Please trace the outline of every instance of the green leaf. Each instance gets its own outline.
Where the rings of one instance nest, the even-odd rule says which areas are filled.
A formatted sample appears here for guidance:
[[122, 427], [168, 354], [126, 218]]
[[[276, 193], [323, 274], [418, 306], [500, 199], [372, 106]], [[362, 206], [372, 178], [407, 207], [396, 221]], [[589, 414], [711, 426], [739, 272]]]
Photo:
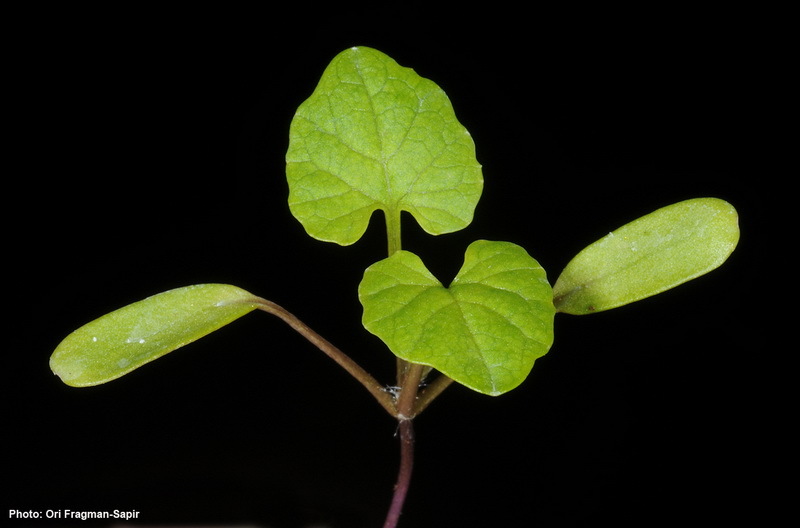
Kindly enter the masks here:
[[536, 359], [548, 351], [553, 341], [553, 318], [552, 291], [542, 267], [520, 247], [507, 242], [476, 241], [467, 249], [463, 266], [449, 288], [445, 288], [426, 268], [418, 256], [406, 251], [400, 251], [368, 268], [359, 287], [359, 297], [364, 309], [363, 324], [368, 330], [382, 339], [396, 356], [411, 362], [431, 366], [467, 387], [485, 394], [498, 395], [515, 388], [528, 376]]
[[325, 71], [315, 91], [298, 109], [290, 127], [290, 141], [286, 159], [290, 209], [311, 237], [344, 245], [353, 244], [364, 234], [373, 211], [384, 210], [389, 223], [398, 223], [401, 211], [410, 212], [427, 233], [440, 234], [462, 229], [470, 223], [483, 186], [481, 167], [476, 159], [474, 142], [468, 132], [457, 120], [448, 97], [435, 83], [419, 76], [411, 69], [399, 66], [393, 59], [374, 49], [359, 47], [346, 50], [335, 57]]
[[704, 274], [720, 266], [734, 250], [739, 239], [738, 216], [736, 210], [725, 201], [714, 198], [700, 198], [681, 202], [662, 208], [621, 227], [584, 249], [567, 265], [554, 286], [554, 301], [558, 311], [573, 314], [586, 314], [611, 309], [660, 293]]
[[255, 309], [258, 298], [238, 287], [222, 284], [203, 284], [171, 290], [155, 295], [112, 312], [85, 325], [66, 337], [51, 355], [50, 368], [68, 385], [79, 387], [101, 384], [117, 378], [151, 361], [212, 332]]

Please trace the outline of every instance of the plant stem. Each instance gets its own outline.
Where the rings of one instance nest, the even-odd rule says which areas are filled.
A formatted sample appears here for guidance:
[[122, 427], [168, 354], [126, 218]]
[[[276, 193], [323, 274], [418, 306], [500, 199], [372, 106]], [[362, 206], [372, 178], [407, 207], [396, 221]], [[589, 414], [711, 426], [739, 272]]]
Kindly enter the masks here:
[[375, 398], [382, 407], [393, 417], [398, 417], [398, 409], [392, 396], [384, 390], [384, 387], [359, 365], [348, 356], [314, 331], [292, 314], [280, 306], [270, 301], [258, 297], [256, 301], [260, 309], [281, 319], [341, 366], [365, 387]]
[[398, 208], [397, 210], [386, 210], [385, 213], [388, 247], [388, 255], [391, 256], [402, 249], [401, 238], [401, 212]]
[[422, 373], [424, 366], [419, 364], [412, 363], [408, 363], [409, 367], [405, 376], [404, 383], [400, 391], [397, 402], [397, 419], [402, 421], [405, 420], [412, 420], [415, 416], [415, 406]]
[[[398, 209], [388, 209], [384, 211], [386, 227], [388, 247], [388, 256], [391, 256], [402, 249], [401, 232], [401, 211]], [[410, 364], [406, 361], [398, 357], [396, 360], [396, 373], [397, 371], [396, 382], [397, 386], [402, 387], [405, 385], [405, 379]]]
[[384, 528], [395, 528], [398, 523], [409, 487], [413, 467], [414, 449], [414, 440], [415, 440], [412, 419], [400, 420], [399, 426], [401, 449], [401, 457], [399, 473], [397, 482], [395, 486], [393, 498], [384, 524]]
[[403, 508], [410, 484], [413, 467], [415, 439], [413, 425], [413, 419], [418, 389], [425, 366], [408, 362], [409, 367], [404, 378], [404, 384], [401, 388], [397, 403], [397, 417], [399, 421], [400, 443], [401, 451], [398, 477], [390, 507], [383, 528], [396, 528]]

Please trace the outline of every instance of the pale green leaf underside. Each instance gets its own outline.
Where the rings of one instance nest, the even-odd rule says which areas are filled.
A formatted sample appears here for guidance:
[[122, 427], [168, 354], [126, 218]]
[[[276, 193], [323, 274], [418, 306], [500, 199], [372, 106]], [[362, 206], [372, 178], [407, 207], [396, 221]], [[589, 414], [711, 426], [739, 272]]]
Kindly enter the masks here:
[[621, 227], [584, 249], [567, 265], [554, 286], [555, 304], [559, 312], [580, 315], [611, 309], [660, 293], [711, 271], [721, 265], [735, 249], [739, 239], [738, 216], [736, 210], [727, 202], [714, 198], [699, 198], [681, 202], [662, 208]]
[[363, 324], [371, 332], [381, 338], [395, 355], [410, 362], [431, 366], [465, 386], [484, 394], [499, 395], [516, 387], [528, 376], [536, 359], [548, 351], [553, 341], [553, 320], [555, 311], [552, 302], [552, 291], [542, 267], [520, 247], [507, 242], [476, 241], [467, 248], [463, 266], [449, 288], [445, 288], [413, 253], [402, 251], [369, 267], [359, 287], [359, 297], [364, 309]]
[[167, 291], [126, 306], [88, 323], [65, 338], [51, 355], [50, 368], [68, 385], [79, 387], [101, 384], [120, 377], [139, 367], [212, 332], [255, 309], [257, 297], [234, 286], [219, 284], [202, 284]]
[[427, 233], [440, 234], [462, 229], [470, 223], [483, 186], [481, 167], [476, 159], [474, 142], [468, 132], [457, 120], [448, 97], [435, 83], [418, 75], [411, 69], [399, 66], [393, 59], [374, 49], [358, 47], [349, 49], [336, 56], [325, 70], [315, 91], [298, 109], [290, 127], [290, 141], [286, 158], [290, 210], [313, 238], [345, 245], [352, 244], [363, 235], [373, 212], [380, 209], [394, 220], [404, 211], [410, 212]]

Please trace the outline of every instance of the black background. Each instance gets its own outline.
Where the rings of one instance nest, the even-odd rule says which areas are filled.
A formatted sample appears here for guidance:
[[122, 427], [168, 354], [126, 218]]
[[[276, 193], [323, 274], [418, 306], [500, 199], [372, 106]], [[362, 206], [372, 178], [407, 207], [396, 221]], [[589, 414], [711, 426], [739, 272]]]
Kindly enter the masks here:
[[[373, 46], [443, 87], [476, 143], [486, 185], [473, 224], [460, 233], [431, 238], [406, 217], [403, 242], [446, 284], [458, 272], [466, 245], [479, 237], [522, 244], [545, 268], [552, 282], [576, 251], [629, 220], [678, 200], [711, 195], [730, 201], [740, 211], [741, 243], [724, 267], [683, 287], [627, 307], [586, 317], [556, 316], [556, 343], [520, 388], [493, 399], [453, 385], [417, 421], [417, 464], [401, 526], [594, 526], [602, 522], [643, 527], [669, 521], [764, 520], [782, 501], [764, 470], [786, 471], [785, 460], [771, 458], [781, 437], [768, 415], [782, 366], [759, 315], [776, 286], [760, 265], [773, 258], [766, 215], [790, 174], [767, 166], [780, 144], [768, 139], [771, 118], [781, 119], [781, 68], [772, 61], [783, 48], [781, 29], [749, 13], [625, 12], [586, 16], [516, 13], [435, 16], [423, 9], [404, 17], [343, 10], [310, 22], [305, 15], [250, 12], [54, 12], [20, 15], [10, 51], [14, 96], [7, 99], [15, 118], [8, 156], [23, 162], [10, 170], [5, 196], [11, 306], [5, 317], [4, 385], [3, 518], [8, 510], [138, 510], [137, 524], [380, 527], [398, 470], [396, 424], [355, 381], [280, 321], [259, 312], [106, 386], [73, 390], [48, 371], [49, 354], [69, 332], [99, 315], [162, 290], [203, 282], [232, 283], [284, 306], [389, 384], [394, 358], [361, 324], [356, 288], [365, 267], [386, 255], [383, 219], [376, 214], [363, 240], [346, 248], [311, 240], [288, 211], [284, 164], [290, 119], [335, 54], [353, 45]], [[70, 526], [75, 522], [22, 520], [2, 524]]]

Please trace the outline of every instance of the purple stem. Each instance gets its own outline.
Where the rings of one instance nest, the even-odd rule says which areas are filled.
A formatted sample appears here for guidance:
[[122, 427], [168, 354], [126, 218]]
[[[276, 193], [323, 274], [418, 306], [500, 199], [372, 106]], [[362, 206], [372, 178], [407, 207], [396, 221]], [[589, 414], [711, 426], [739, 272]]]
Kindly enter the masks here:
[[413, 424], [411, 419], [408, 419], [399, 421], [401, 454], [400, 467], [397, 482], [395, 486], [393, 498], [384, 524], [384, 528], [396, 528], [402, 511], [410, 484], [413, 466], [414, 452], [414, 433]]

